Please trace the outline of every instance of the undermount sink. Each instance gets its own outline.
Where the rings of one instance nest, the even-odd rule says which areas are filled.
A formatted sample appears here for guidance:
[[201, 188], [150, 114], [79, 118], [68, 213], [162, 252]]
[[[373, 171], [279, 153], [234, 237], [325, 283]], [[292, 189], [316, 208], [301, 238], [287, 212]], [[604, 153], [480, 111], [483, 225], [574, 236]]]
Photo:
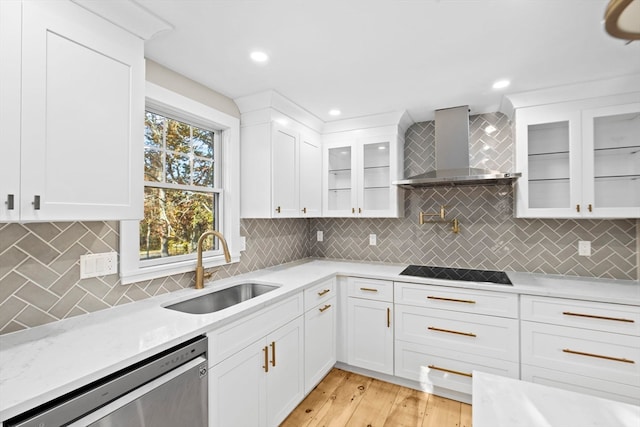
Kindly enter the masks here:
[[272, 285], [253, 283], [241, 283], [222, 290], [210, 293], [166, 306], [165, 308], [182, 312], [194, 314], [201, 314], [212, 313], [224, 309], [266, 293], [278, 288], [278, 286]]

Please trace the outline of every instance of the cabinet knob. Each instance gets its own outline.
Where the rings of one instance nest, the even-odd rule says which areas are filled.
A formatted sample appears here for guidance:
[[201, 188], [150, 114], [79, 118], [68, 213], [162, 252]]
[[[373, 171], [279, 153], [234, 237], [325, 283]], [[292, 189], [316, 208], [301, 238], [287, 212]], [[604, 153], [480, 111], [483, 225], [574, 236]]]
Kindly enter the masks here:
[[305, 206], [302, 210], [302, 211], [305, 215], [307, 213], [307, 209]]
[[362, 208], [358, 208], [358, 213], [361, 214], [362, 212]]
[[355, 214], [355, 208], [352, 208], [352, 214]]
[[580, 210], [580, 206], [578, 203], [576, 206], [576, 210], [579, 214]]
[[8, 200], [4, 203], [7, 205], [7, 209], [10, 210], [14, 210], [14, 195], [12, 194], [8, 194], [7, 199]]
[[281, 207], [279, 206], [274, 210], [278, 213], [281, 213]]
[[592, 204], [588, 204], [588, 210], [589, 212], [593, 212], [593, 209]]
[[32, 203], [33, 207], [34, 205], [34, 210], [40, 210], [40, 197], [39, 195], [35, 195], [34, 197], [34, 201]]

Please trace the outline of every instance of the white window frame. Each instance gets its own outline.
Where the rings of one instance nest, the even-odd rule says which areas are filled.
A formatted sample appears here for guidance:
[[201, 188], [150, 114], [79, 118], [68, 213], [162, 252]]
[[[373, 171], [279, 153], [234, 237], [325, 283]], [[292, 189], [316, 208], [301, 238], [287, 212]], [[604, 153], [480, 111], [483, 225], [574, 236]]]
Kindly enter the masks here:
[[[217, 158], [221, 158], [221, 169], [220, 184], [222, 191], [219, 201], [218, 211], [221, 215], [218, 226], [227, 241], [233, 262], [239, 262], [240, 258], [239, 182], [240, 178], [239, 169], [239, 119], [155, 84], [147, 82], [145, 87], [146, 95], [146, 105], [154, 110], [160, 111], [177, 119], [187, 120], [195, 124], [201, 124], [219, 131], [221, 152], [216, 153]], [[123, 285], [196, 270], [195, 253], [193, 259], [181, 260], [166, 258], [166, 262], [160, 264], [146, 263], [139, 258], [139, 221], [120, 221], [120, 278]], [[222, 250], [207, 252], [202, 261], [205, 268], [226, 264]], [[143, 192], [134, 196], [139, 198], [138, 203], [143, 204]], [[139, 179], [144, 179], [141, 173]], [[133, 170], [140, 170], [137, 166]]]

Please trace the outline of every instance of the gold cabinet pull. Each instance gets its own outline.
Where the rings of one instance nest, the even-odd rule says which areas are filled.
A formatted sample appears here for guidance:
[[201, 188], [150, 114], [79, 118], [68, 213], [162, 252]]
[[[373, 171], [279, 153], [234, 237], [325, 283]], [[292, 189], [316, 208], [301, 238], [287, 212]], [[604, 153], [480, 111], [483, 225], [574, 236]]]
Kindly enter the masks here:
[[578, 203], [576, 206], [576, 210], [579, 214], [580, 212], [580, 206]]
[[276, 365], [276, 344], [274, 340], [270, 345], [272, 350], [272, 358], [271, 363], [274, 368]]
[[362, 208], [358, 208], [358, 213], [361, 214], [362, 212]]
[[390, 328], [391, 320], [391, 309], [389, 308], [387, 308], [387, 327]]
[[268, 352], [268, 348], [266, 345], [263, 349], [264, 355], [264, 363], [263, 368], [265, 372], [268, 372], [269, 370], [269, 363]]
[[589, 212], [593, 212], [593, 209], [592, 204], [588, 204], [588, 210]]
[[305, 215], [307, 213], [307, 209], [305, 206], [302, 210], [302, 211]]
[[378, 292], [378, 290], [374, 288], [369, 288], [361, 287], [360, 290], [370, 292]]
[[278, 213], [281, 213], [281, 207], [279, 206], [274, 210]]
[[602, 355], [571, 350], [569, 349], [563, 349], [562, 351], [566, 353], [591, 357], [603, 359], [620, 362], [633, 364], [636, 362], [635, 361], [623, 358], [620, 358]]
[[475, 304], [476, 302], [477, 301], [469, 300], [455, 299], [442, 297], [432, 296], [427, 296], [427, 299], [437, 300], [453, 302], [466, 303], [471, 304]]
[[329, 304], [325, 305], [324, 307], [320, 308], [319, 309], [320, 312], [323, 312], [330, 308], [332, 306]]
[[328, 293], [329, 291], [330, 293], [330, 289], [325, 289], [323, 290], [319, 292], [318, 291], [318, 296], [322, 296]]
[[636, 322], [632, 319], [621, 318], [602, 316], [587, 314], [564, 311], [565, 312], [562, 312], [563, 315], [581, 317], [597, 319], [616, 321], [621, 322], [634, 323]]
[[352, 208], [352, 214], [355, 214], [355, 208]]
[[439, 367], [434, 365], [428, 365], [429, 368], [432, 369], [441, 371], [454, 374], [468, 377], [472, 377], [472, 374], [448, 369]]
[[461, 335], [472, 337], [476, 337], [476, 334], [472, 333], [462, 332], [451, 330], [443, 329], [430, 326], [426, 329], [434, 331], [447, 333]]

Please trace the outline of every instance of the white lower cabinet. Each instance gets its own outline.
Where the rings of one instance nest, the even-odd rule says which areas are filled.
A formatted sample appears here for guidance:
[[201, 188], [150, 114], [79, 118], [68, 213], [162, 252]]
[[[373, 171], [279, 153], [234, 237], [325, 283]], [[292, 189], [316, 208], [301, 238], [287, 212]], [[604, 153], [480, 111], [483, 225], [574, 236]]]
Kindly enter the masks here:
[[324, 377], [336, 363], [337, 339], [337, 303], [336, 278], [332, 278], [304, 290], [305, 318], [305, 349], [304, 353], [305, 359], [305, 394], [310, 392]]
[[207, 334], [209, 338], [209, 418], [211, 427], [246, 426], [278, 426], [304, 397], [304, 336], [303, 301], [302, 292]]
[[[393, 300], [384, 300], [386, 295], [392, 298], [393, 283], [379, 280], [369, 280], [357, 278], [348, 278], [349, 295], [347, 305], [347, 361], [349, 365], [367, 369], [378, 372], [392, 375], [394, 367], [393, 358]], [[362, 297], [370, 295], [371, 300]]]
[[548, 297], [521, 296], [521, 325], [522, 379], [572, 390], [629, 403], [640, 405], [640, 333], [638, 327], [640, 313], [637, 307]]
[[333, 297], [311, 309], [305, 313], [305, 394], [310, 392], [324, 377], [336, 363], [336, 296]]
[[[421, 390], [470, 403], [472, 384], [472, 371], [476, 370], [519, 379], [519, 323], [517, 317], [517, 296], [485, 291], [460, 289], [396, 282], [395, 287], [395, 376], [419, 382]], [[502, 316], [485, 314], [498, 313]]]
[[213, 367], [209, 369], [210, 393], [210, 426], [224, 427], [231, 426], [278, 426], [304, 397], [303, 382], [303, 318], [299, 317]]

